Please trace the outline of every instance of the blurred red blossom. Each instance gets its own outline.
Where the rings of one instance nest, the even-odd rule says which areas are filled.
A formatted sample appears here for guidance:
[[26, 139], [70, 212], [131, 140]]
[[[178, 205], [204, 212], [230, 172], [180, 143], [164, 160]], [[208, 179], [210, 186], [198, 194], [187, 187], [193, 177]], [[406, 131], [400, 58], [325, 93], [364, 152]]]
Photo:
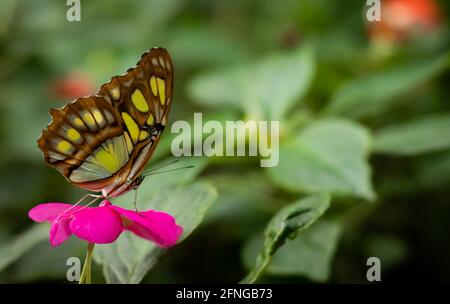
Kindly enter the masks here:
[[69, 100], [75, 99], [86, 96], [94, 94], [96, 89], [92, 80], [89, 76], [81, 72], [77, 71], [73, 71], [65, 75], [60, 79], [54, 82], [51, 86], [51, 91], [58, 99]]
[[412, 37], [418, 34], [423, 34], [435, 31], [439, 28], [443, 18], [441, 9], [435, 0], [386, 0], [381, 2], [381, 21], [369, 23], [369, 34], [372, 40], [378, 40], [396, 42], [407, 40]]

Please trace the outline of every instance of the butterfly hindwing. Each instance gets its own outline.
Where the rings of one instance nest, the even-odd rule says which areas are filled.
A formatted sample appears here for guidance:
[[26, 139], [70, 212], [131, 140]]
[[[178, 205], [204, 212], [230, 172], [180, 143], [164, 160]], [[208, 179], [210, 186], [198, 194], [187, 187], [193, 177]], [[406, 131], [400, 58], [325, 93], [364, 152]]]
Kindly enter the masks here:
[[58, 110], [50, 110], [53, 120], [38, 140], [38, 145], [44, 154], [46, 161], [60, 172], [71, 182], [81, 187], [96, 191], [102, 191], [104, 195], [116, 196], [128, 191], [130, 183], [137, 179], [151, 157], [166, 123], [171, 104], [173, 82], [172, 63], [166, 49], [155, 48], [144, 54], [136, 66], [128, 70], [126, 74], [114, 77], [106, 84], [102, 86], [97, 95], [78, 99]]
[[[46, 161], [57, 169], [72, 182], [82, 182], [109, 177], [128, 160], [129, 151], [119, 154], [119, 148], [114, 154], [111, 150], [118, 144], [116, 138], [123, 137], [123, 129], [121, 120], [114, 108], [102, 98], [95, 96], [79, 99], [58, 110], [50, 110], [53, 119], [38, 141], [39, 148], [43, 151]], [[80, 177], [81, 170], [86, 167], [86, 174], [84, 178]], [[110, 157], [101, 151], [108, 151]], [[114, 164], [110, 161], [112, 157]]]

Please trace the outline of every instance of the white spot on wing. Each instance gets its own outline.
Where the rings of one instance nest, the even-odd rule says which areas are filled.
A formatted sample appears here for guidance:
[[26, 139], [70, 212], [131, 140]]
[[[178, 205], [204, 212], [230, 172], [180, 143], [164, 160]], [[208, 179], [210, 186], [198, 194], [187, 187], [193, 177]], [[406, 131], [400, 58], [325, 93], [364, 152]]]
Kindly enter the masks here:
[[158, 60], [159, 58], [159, 62], [161, 66], [161, 67], [165, 69], [166, 67], [165, 62], [162, 56], [159, 56]]
[[123, 83], [124, 86], [126, 87], [130, 87], [133, 82], [133, 81], [132, 77], [131, 79]]
[[115, 119], [112, 114], [108, 111], [107, 110], [103, 110], [104, 116], [105, 116], [107, 121], [109, 122], [107, 123], [111, 125], [115, 124]]

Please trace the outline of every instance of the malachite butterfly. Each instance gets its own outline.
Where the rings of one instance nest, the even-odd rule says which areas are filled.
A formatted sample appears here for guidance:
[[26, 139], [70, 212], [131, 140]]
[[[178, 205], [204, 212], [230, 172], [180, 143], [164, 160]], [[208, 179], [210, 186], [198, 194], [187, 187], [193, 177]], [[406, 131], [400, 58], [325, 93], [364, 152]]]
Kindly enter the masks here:
[[116, 197], [138, 186], [142, 180], [141, 175], [156, 148], [167, 121], [172, 101], [173, 83], [173, 64], [167, 51], [163, 48], [153, 48], [144, 54], [136, 66], [130, 69], [123, 75], [114, 77], [100, 88], [97, 94], [80, 98], [59, 109], [50, 109], [52, 120], [38, 140], [38, 145], [43, 153], [47, 163], [58, 170], [70, 183], [82, 188], [101, 193], [103, 197]]

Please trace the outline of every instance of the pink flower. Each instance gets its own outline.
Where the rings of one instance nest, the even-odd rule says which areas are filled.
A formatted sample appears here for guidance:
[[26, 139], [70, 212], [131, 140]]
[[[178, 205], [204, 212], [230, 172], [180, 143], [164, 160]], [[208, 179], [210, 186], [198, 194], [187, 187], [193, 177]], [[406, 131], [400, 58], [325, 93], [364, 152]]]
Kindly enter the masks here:
[[104, 200], [99, 207], [74, 206], [69, 204], [61, 203], [51, 203], [41, 204], [33, 208], [29, 212], [29, 217], [36, 222], [42, 222], [47, 221], [51, 224], [50, 233], [50, 242], [53, 247], [59, 245], [69, 238], [73, 232], [77, 237], [90, 243], [105, 244], [114, 242], [124, 230], [128, 230], [143, 238], [154, 242], [162, 247], [169, 247], [175, 245], [179, 238], [182, 232], [182, 228], [176, 224], [175, 219], [170, 215], [166, 213], [151, 210], [142, 212], [137, 212], [114, 206], [108, 201]]

